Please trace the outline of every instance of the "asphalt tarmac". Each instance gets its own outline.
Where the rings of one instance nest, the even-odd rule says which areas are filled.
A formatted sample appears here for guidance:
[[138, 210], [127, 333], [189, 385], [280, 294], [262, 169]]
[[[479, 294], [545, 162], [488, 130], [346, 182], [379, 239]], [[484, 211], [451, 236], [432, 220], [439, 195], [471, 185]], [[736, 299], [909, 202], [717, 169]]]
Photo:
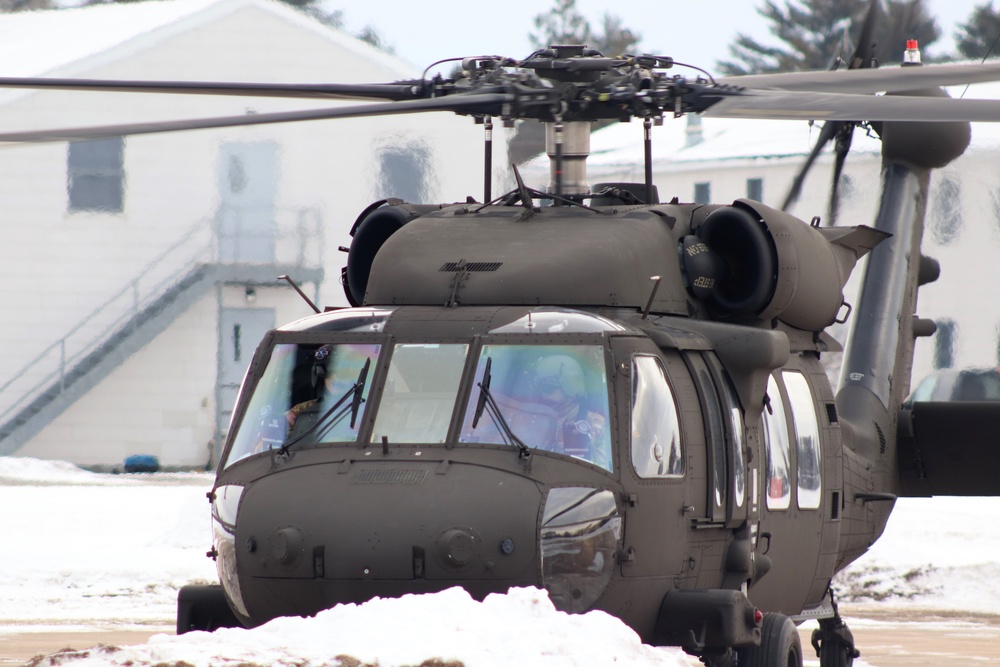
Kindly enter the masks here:
[[[841, 606], [865, 663], [874, 667], [966, 667], [971, 664], [1000, 664], [1000, 615], [933, 611], [916, 609]], [[81, 650], [97, 645], [131, 645], [144, 643], [153, 635], [168, 631], [161, 627], [148, 629], [68, 631], [53, 630], [0, 632], [0, 666], [25, 665], [35, 656], [52, 654], [66, 649]], [[810, 643], [812, 625], [800, 629], [806, 665], [819, 665]]]

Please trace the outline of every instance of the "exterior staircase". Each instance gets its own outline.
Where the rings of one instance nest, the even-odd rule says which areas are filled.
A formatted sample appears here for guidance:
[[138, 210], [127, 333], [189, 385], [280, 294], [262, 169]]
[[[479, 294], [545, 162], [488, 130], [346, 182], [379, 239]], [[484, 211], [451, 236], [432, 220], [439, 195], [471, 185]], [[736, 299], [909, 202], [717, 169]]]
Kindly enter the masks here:
[[[218, 240], [212, 231], [212, 225], [200, 222], [117, 293], [87, 316], [0, 386], [0, 456], [13, 454], [76, 401], [97, 385], [127, 359], [152, 341], [183, 313], [220, 285], [242, 285], [260, 287], [284, 285], [276, 276], [291, 275], [300, 283], [320, 284], [324, 276], [322, 265], [322, 231], [317, 217], [307, 234], [300, 234], [301, 245], [289, 261], [261, 264], [218, 259]], [[304, 231], [301, 215], [297, 229]], [[320, 248], [314, 247], [318, 235]], [[309, 242], [309, 253], [303, 247]]]

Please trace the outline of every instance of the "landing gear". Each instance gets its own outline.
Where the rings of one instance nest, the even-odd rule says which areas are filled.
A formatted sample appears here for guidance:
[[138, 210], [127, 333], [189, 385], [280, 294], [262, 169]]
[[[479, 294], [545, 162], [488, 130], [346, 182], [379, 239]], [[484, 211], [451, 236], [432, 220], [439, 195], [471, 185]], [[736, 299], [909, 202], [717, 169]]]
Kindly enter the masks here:
[[803, 661], [801, 642], [794, 622], [782, 613], [764, 613], [761, 629], [761, 643], [757, 646], [738, 649], [738, 667], [802, 667]]
[[853, 635], [839, 614], [831, 586], [828, 592], [834, 615], [819, 621], [819, 628], [813, 632], [811, 642], [820, 660], [820, 667], [851, 667], [854, 659], [860, 656], [860, 652], [855, 647]]

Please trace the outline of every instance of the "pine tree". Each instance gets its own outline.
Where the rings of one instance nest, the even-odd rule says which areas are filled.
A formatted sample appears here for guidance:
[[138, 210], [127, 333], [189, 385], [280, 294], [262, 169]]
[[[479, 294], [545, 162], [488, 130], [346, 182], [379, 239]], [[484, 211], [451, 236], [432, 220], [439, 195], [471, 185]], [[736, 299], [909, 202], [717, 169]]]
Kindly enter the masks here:
[[584, 44], [609, 56], [617, 56], [632, 51], [640, 40], [641, 35], [623, 26], [621, 19], [608, 13], [602, 17], [601, 32], [594, 31], [589, 22], [576, 8], [576, 0], [556, 0], [555, 6], [546, 13], [537, 15], [533, 21], [539, 33], [528, 33], [534, 48], [544, 48], [551, 45]]
[[994, 9], [992, 0], [975, 7], [965, 24], [959, 25], [954, 35], [959, 53], [966, 58], [979, 60], [1000, 57], [998, 50], [998, 40], [1000, 40], [1000, 11]]
[[[533, 20], [538, 33], [529, 33], [529, 38], [535, 49], [539, 49], [554, 45], [584, 44], [608, 56], [618, 56], [633, 51], [641, 38], [640, 34], [623, 26], [621, 19], [607, 13], [602, 17], [601, 32], [594, 31], [589, 22], [576, 8], [576, 0], [555, 0], [555, 6], [546, 13], [537, 15]], [[510, 160], [519, 164], [543, 152], [545, 145], [544, 127], [539, 121], [525, 120], [518, 123], [516, 133], [509, 142], [508, 153]], [[604, 126], [607, 122], [596, 123], [594, 129]]]
[[0, 13], [10, 13], [22, 11], [31, 11], [36, 10], [51, 9], [56, 6], [53, 0], [0, 0]]
[[875, 56], [882, 63], [901, 63], [907, 40], [914, 39], [918, 41], [925, 62], [931, 62], [937, 58], [927, 53], [925, 49], [935, 43], [940, 37], [941, 33], [936, 21], [927, 8], [924, 0], [888, 0], [888, 12], [880, 17], [880, 29], [876, 29], [876, 45]]
[[[733, 59], [717, 63], [720, 71], [729, 75], [826, 69], [834, 65], [837, 58], [846, 59], [850, 57], [870, 3], [866, 0], [788, 0], [782, 6], [775, 0], [767, 0], [757, 12], [771, 23], [771, 31], [780, 43], [771, 47], [741, 32], [730, 49]], [[901, 61], [906, 39], [918, 39], [923, 50], [937, 40], [941, 33], [935, 21], [928, 13], [923, 0], [889, 0], [885, 7], [878, 5], [879, 17], [875, 33], [875, 57], [882, 63]]]

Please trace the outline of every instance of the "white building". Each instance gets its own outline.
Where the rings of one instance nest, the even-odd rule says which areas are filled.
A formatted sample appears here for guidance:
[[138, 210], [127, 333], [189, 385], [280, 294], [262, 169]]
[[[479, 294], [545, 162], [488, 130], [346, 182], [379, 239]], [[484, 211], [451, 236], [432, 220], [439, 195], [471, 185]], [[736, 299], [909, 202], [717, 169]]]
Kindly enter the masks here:
[[[288, 274], [322, 305], [345, 305], [339, 278], [351, 225], [368, 203], [386, 196], [429, 202], [482, 198], [482, 130], [466, 118], [439, 114], [313, 122], [139, 136], [97, 141], [0, 147], [0, 260], [7, 276], [0, 298], [0, 454], [64, 459], [90, 467], [116, 467], [130, 454], [154, 454], [166, 468], [212, 466], [243, 372], [263, 332], [313, 311], [277, 275]], [[0, 75], [118, 79], [370, 83], [420, 77], [420, 70], [272, 0], [172, 0], [0, 15]], [[349, 103], [213, 96], [0, 90], [0, 131], [87, 126], [327, 107]]]

